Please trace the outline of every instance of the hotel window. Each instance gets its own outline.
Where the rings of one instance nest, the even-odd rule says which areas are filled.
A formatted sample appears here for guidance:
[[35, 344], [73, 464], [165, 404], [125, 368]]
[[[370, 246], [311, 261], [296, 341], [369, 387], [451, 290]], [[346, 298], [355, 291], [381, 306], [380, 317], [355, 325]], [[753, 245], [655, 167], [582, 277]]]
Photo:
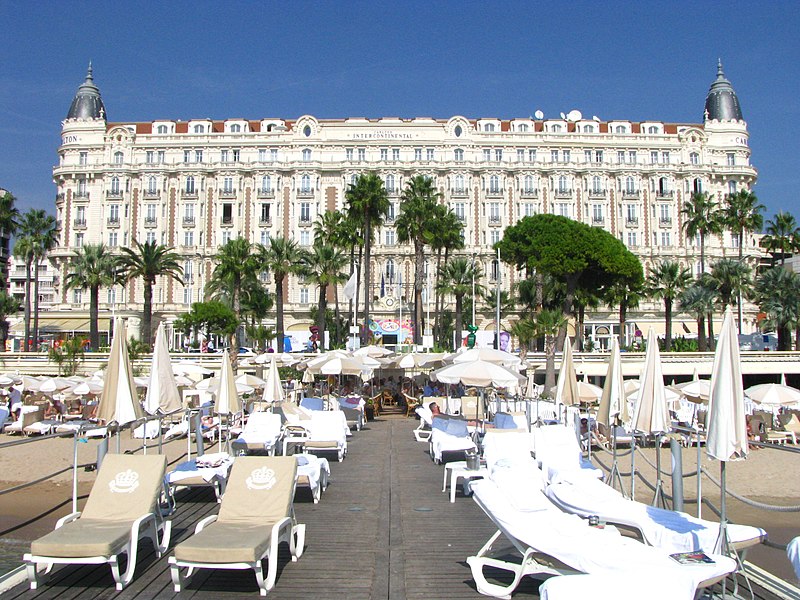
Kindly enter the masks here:
[[[595, 129], [593, 125], [584, 125], [583, 130], [584, 133], [594, 133]], [[580, 128], [577, 129], [580, 131]]]
[[155, 244], [156, 242], [156, 233], [152, 231], [148, 231], [146, 235], [146, 243], [151, 244]]
[[120, 193], [120, 181], [118, 177], [113, 177], [111, 180], [111, 193], [115, 195], [121, 194]]
[[82, 166], [86, 166], [88, 163], [88, 153], [86, 152], [80, 152], [79, 155], [79, 165]]
[[229, 162], [230, 158], [228, 150], [222, 150], [221, 153], [221, 163], [225, 163]]
[[435, 151], [433, 148], [430, 148], [426, 149], [426, 160], [429, 161], [433, 161], [435, 158]]
[[537, 151], [535, 149], [531, 149], [530, 151], [529, 149], [529, 154], [528, 159], [530, 163], [536, 162], [537, 155]]
[[311, 180], [309, 175], [303, 175], [301, 178], [301, 182], [300, 191], [304, 193], [309, 193], [311, 190]]
[[535, 206], [533, 203], [524, 203], [519, 206], [519, 214], [520, 218], [530, 216], [536, 215]]
[[648, 129], [648, 134], [658, 134], [659, 132], [659, 130], [657, 126], [649, 126]]
[[187, 150], [184, 150], [183, 155], [183, 162], [185, 163], [189, 163], [191, 158], [191, 151]]
[[396, 217], [396, 205], [393, 201], [388, 204], [388, 208], [386, 217], [387, 221], [392, 222]]
[[194, 221], [195, 209], [195, 205], [192, 203], [184, 204], [184, 219], [188, 221]]
[[271, 209], [271, 205], [268, 203], [262, 203], [260, 206], [260, 220], [262, 223], [266, 223], [270, 222], [271, 218], [271, 214], [270, 213]]
[[157, 191], [157, 179], [154, 177], [149, 177], [148, 182], [148, 186], [147, 190], [149, 194], [155, 194]]
[[350, 177], [350, 185], [355, 186], [357, 182], [358, 178], [359, 177], [355, 174], [352, 174]]
[[551, 132], [556, 132], [560, 133], [562, 130], [562, 126], [559, 124], [551, 124], [549, 128]]
[[231, 177], [224, 177], [223, 182], [223, 192], [226, 193], [232, 193], [233, 191], [233, 178]]
[[120, 218], [119, 215], [119, 204], [110, 204], [109, 207], [109, 214], [108, 221], [114, 223], [118, 223]]
[[75, 225], [86, 225], [86, 207], [82, 206], [78, 206], [76, 209]]
[[73, 292], [73, 303], [76, 304], [81, 304], [82, 302], [82, 290], [79, 288], [75, 288]]
[[491, 150], [489, 149], [484, 149], [483, 152], [483, 160], [488, 163], [491, 159]]
[[592, 207], [592, 218], [593, 222], [602, 222], [604, 218], [603, 215], [603, 205], [594, 204]]
[[555, 163], [559, 162], [559, 154], [558, 150], [551, 150], [551, 162]]
[[496, 149], [495, 152], [495, 161], [498, 162], [502, 162], [503, 158], [503, 150], [501, 149]]
[[561, 193], [567, 193], [568, 191], [567, 184], [567, 180], [566, 176], [560, 176], [558, 179], [558, 191]]
[[399, 148], [393, 148], [392, 151], [392, 160], [395, 161], [399, 161], [400, 159], [400, 152]]
[[80, 197], [86, 197], [88, 196], [87, 191], [87, 187], [86, 180], [81, 178], [78, 182], [78, 186], [77, 195]]
[[638, 245], [638, 238], [637, 240], [638, 235], [637, 232], [628, 232], [627, 235], [627, 245], [630, 247], [637, 247]]
[[353, 149], [351, 148], [347, 148], [346, 151], [346, 160], [348, 161], [352, 161], [353, 159]]
[[165, 159], [165, 151], [158, 151], [157, 158], [158, 156], [158, 161], [156, 161], [160, 164], [164, 164], [166, 162]]
[[466, 222], [465, 207], [465, 203], [455, 203], [453, 206], [453, 211], [457, 218], [462, 222]]
[[592, 192], [596, 194], [598, 194], [602, 192], [602, 187], [601, 180], [599, 176], [594, 176], [592, 179]]
[[626, 220], [629, 222], [636, 222], [638, 219], [637, 210], [637, 206], [634, 204], [626, 204]]
[[309, 302], [309, 291], [307, 287], [300, 287], [299, 292], [300, 304], [308, 304]]
[[662, 231], [661, 234], [661, 246], [667, 247], [671, 246], [671, 232], [667, 231]]
[[260, 232], [260, 241], [261, 245], [266, 246], [268, 246], [269, 242], [269, 232], [265, 230]]
[[193, 290], [191, 286], [186, 286], [188, 287], [184, 287], [183, 294], [183, 301], [184, 305], [191, 305], [193, 298]]
[[273, 163], [278, 161], [278, 150], [274, 148], [270, 150], [270, 159]]
[[118, 151], [114, 153], [113, 160], [115, 165], [119, 165], [123, 164], [123, 160], [124, 156], [123, 153]]
[[489, 203], [489, 221], [493, 223], [497, 223], [501, 221], [500, 212], [500, 203]]
[[690, 164], [694, 165], [698, 165], [699, 163], [699, 154], [695, 152], [691, 152], [689, 156], [690, 160]]
[[571, 161], [571, 151], [569, 150], [565, 150], [562, 152], [562, 156], [563, 162], [568, 163]]
[[302, 161], [307, 162], [311, 161], [312, 154], [310, 149], [303, 149], [302, 152]]
[[624, 164], [626, 161], [626, 156], [625, 151], [617, 151], [617, 162], [620, 164]]
[[385, 264], [384, 274], [386, 282], [390, 283], [394, 283], [395, 275], [395, 264], [393, 259], [389, 258]]
[[203, 161], [203, 150], [196, 150], [195, 153], [195, 162], [198, 163], [202, 163]]
[[737, 190], [737, 182], [732, 180], [728, 182], [728, 193], [731, 194], [736, 194]]
[[258, 161], [261, 162], [266, 162], [267, 155], [266, 153], [266, 149], [263, 149], [263, 148], [258, 150]]
[[271, 176], [267, 175], [263, 175], [261, 179], [261, 188], [260, 186], [261, 191], [267, 193], [271, 192]]
[[380, 160], [383, 161], [387, 161], [388, 159], [388, 149], [384, 148], [380, 148]]
[[602, 150], [599, 150], [595, 151], [595, 162], [598, 163], [602, 163], [603, 161], [603, 152]]
[[494, 132], [495, 130], [495, 125], [492, 123], [486, 123], [483, 128], [485, 132]]
[[628, 156], [628, 162], [631, 164], [636, 164], [637, 162], [637, 155], [636, 151], [629, 151]]
[[[497, 281], [499, 274], [500, 270], [499, 261], [495, 259], [491, 261], [490, 272], [490, 277], [491, 281]], [[498, 233], [500, 232], [493, 231], [492, 233]], [[493, 244], [500, 239], [492, 242]]]
[[517, 149], [516, 154], [517, 158], [516, 159], [518, 163], [524, 162], [525, 153], [524, 149]]
[[231, 124], [230, 127], [229, 131], [232, 133], [240, 133], [241, 131], [241, 125], [239, 124]]
[[107, 303], [110, 305], [114, 305], [116, 302], [116, 287], [112, 287], [107, 290]]
[[365, 155], [365, 149], [363, 148], [358, 148], [357, 153], [357, 157], [358, 161], [364, 161], [366, 160]]
[[392, 193], [395, 191], [395, 176], [393, 175], [387, 175], [386, 180], [386, 186], [387, 192]]
[[156, 221], [157, 213], [157, 204], [145, 204], [145, 222], [151, 223]]
[[667, 164], [671, 163], [670, 162], [670, 152], [662, 152], [662, 163]]
[[158, 126], [157, 127], [157, 134], [167, 134], [168, 132], [168, 127], [165, 125], [160, 125]]
[[465, 189], [465, 181], [463, 175], [456, 175], [454, 181], [454, 191], [459, 192], [463, 192]]
[[650, 155], [651, 157], [651, 163], [653, 164], [657, 164], [658, 162], [658, 152], [656, 151], [651, 151]]
[[584, 162], [589, 163], [593, 162], [592, 161], [592, 151], [590, 150], [584, 150]]
[[667, 204], [660, 204], [659, 211], [659, 218], [661, 223], [666, 223], [671, 221], [671, 215], [670, 206]]
[[570, 208], [569, 204], [565, 203], [560, 203], [557, 205], [558, 215], [566, 217], [570, 217]]
[[526, 175], [523, 180], [523, 188], [524, 192], [528, 193], [532, 193], [534, 190], [534, 178], [530, 175]]
[[388, 246], [394, 246], [396, 242], [395, 241], [395, 229], [387, 228], [385, 232], [385, 244]]
[[421, 161], [422, 159], [422, 149], [420, 148], [415, 148], [414, 151], [414, 160], [417, 161]]
[[693, 184], [693, 192], [696, 193], [702, 193], [703, 191], [703, 187], [702, 180], [698, 178], [695, 178]]
[[194, 133], [203, 133], [205, 132], [205, 128], [203, 125], [197, 124], [198, 125], [194, 125]]
[[309, 202], [304, 202], [300, 204], [300, 222], [311, 222], [311, 206]]
[[306, 247], [311, 245], [310, 240], [310, 232], [306, 229], [300, 231], [300, 237], [299, 242], [300, 246]]
[[495, 175], [492, 175], [489, 180], [489, 191], [496, 193], [500, 191], [499, 181], [499, 177]]
[[110, 232], [108, 238], [108, 243], [109, 247], [113, 248], [118, 246], [118, 233], [116, 232]]
[[733, 153], [727, 153], [726, 157], [728, 166], [735, 166], [736, 162], [735, 161], [735, 154]]
[[464, 153], [463, 149], [458, 148], [454, 150], [454, 160], [457, 162], [463, 162], [464, 160]]
[[528, 125], [523, 123], [524, 124], [518, 124], [517, 127], [517, 131], [520, 132], [527, 132], [529, 131], [529, 127]]
[[231, 240], [231, 232], [228, 230], [226, 230], [222, 232], [221, 239], [221, 244], [224, 245], [230, 242]]
[[192, 231], [186, 231], [184, 232], [184, 236], [183, 245], [189, 247], [195, 246], [194, 245], [194, 232]]
[[627, 177], [625, 181], [625, 192], [629, 194], [634, 194], [636, 190], [635, 189], [635, 182], [633, 178], [634, 177]]

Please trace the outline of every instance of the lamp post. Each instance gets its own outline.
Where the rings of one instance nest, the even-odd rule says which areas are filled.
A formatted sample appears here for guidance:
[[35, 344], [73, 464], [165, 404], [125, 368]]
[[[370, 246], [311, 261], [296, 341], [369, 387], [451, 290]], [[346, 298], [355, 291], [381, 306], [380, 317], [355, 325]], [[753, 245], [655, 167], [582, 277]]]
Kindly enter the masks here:
[[500, 310], [501, 279], [500, 258], [500, 250], [498, 247], [497, 251], [496, 284], [496, 337], [495, 348], [500, 351], [500, 317], [501, 319]]
[[472, 266], [471, 270], [472, 278], [472, 323], [471, 323], [474, 327], [476, 320], [476, 309], [475, 286], [475, 266], [476, 252], [472, 252]]

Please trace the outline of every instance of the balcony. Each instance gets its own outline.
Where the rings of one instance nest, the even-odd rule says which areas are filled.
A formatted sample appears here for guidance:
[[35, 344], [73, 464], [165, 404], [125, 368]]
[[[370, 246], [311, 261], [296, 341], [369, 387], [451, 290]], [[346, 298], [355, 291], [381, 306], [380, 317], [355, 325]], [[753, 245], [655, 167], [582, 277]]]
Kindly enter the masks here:
[[143, 194], [145, 199], [159, 199], [161, 193], [157, 190], [144, 190]]
[[656, 195], [657, 199], [672, 199], [674, 195], [674, 191], [672, 190], [660, 190], [656, 192]]
[[301, 215], [299, 219], [298, 220], [298, 226], [303, 227], [310, 227], [312, 224], [312, 220], [310, 216], [308, 215]]
[[591, 189], [588, 193], [589, 197], [594, 198], [604, 198], [606, 195], [606, 190], [598, 189]]
[[390, 225], [395, 223], [396, 219], [396, 215], [387, 215], [384, 219], [384, 224], [386, 225]]
[[659, 226], [667, 228], [667, 227], [671, 227], [673, 223], [673, 219], [670, 217], [663, 217], [659, 219]]
[[591, 222], [592, 226], [596, 226], [601, 227], [605, 226], [605, 221], [604, 217], [600, 216], [600, 217], [593, 216], [591, 220]]
[[145, 217], [144, 220], [144, 227], [147, 228], [153, 228], [157, 227], [157, 218], [155, 217]]
[[486, 196], [493, 197], [499, 197], [503, 196], [504, 192], [504, 189], [500, 188], [491, 188], [487, 190], [486, 191]]
[[262, 215], [259, 219], [258, 224], [262, 227], [270, 227], [272, 224], [272, 220], [270, 216], [264, 216]]
[[220, 226], [226, 228], [234, 227], [233, 226], [233, 219], [231, 216], [225, 217], [227, 216], [224, 216], [220, 218]]
[[297, 190], [297, 195], [298, 197], [309, 198], [314, 196], [314, 190], [309, 188], [310, 189], [306, 189], [302, 188]]
[[571, 198], [572, 196], [572, 190], [570, 189], [559, 189], [555, 190], [554, 194], [556, 198]]
[[490, 226], [501, 226], [502, 224], [502, 218], [498, 215], [490, 215], [488, 219], [488, 222]]
[[526, 189], [522, 189], [520, 193], [521, 197], [526, 198], [537, 198], [539, 194], [538, 193], [538, 189], [532, 188], [524, 188]]
[[467, 197], [469, 192], [470, 191], [466, 188], [455, 188], [450, 191], [451, 198], [452, 197]]
[[87, 221], [83, 218], [78, 218], [74, 219], [73, 224], [74, 229], [86, 229], [87, 225]]
[[80, 190], [75, 192], [75, 198], [78, 199], [83, 199], [88, 200], [90, 196], [88, 191], [80, 191]]
[[187, 199], [196, 199], [198, 198], [198, 194], [197, 190], [193, 189], [191, 190], [185, 189], [181, 191], [181, 197]]
[[107, 220], [107, 226], [109, 227], [113, 227], [115, 228], [120, 226], [120, 220], [118, 216], [116, 217], [108, 217]]
[[637, 217], [628, 217], [625, 221], [625, 225], [628, 227], [638, 227], [639, 225], [639, 218]]
[[640, 194], [639, 190], [632, 190], [626, 189], [628, 190], [623, 190], [622, 195], [624, 199], [638, 199]]
[[195, 224], [195, 217], [193, 216], [188, 216], [184, 215], [182, 219], [182, 223], [184, 227], [193, 227]]
[[274, 198], [275, 194], [275, 190], [271, 188], [259, 188], [257, 191], [257, 197], [261, 199], [262, 198]]
[[110, 190], [106, 192], [106, 197], [109, 199], [118, 199], [122, 198], [122, 194], [123, 195], [121, 190]]
[[237, 194], [236, 190], [230, 189], [223, 189], [219, 191], [219, 197], [225, 199], [235, 199]]

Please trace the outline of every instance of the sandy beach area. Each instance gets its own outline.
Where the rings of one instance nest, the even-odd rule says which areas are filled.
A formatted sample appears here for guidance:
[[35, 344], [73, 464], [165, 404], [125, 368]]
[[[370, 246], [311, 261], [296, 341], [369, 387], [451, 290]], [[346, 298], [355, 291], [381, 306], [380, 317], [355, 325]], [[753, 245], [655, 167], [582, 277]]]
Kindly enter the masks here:
[[[33, 486], [0, 496], [0, 543], [16, 555], [27, 550], [25, 543], [51, 530], [58, 518], [71, 512], [71, 500], [73, 439], [69, 437], [26, 444], [3, 449], [0, 490], [62, 470], [66, 471]], [[727, 473], [728, 489], [754, 500], [780, 506], [800, 505], [800, 454], [773, 449], [752, 450], [747, 460], [728, 463]], [[784, 544], [800, 533], [800, 513], [763, 511], [730, 499], [729, 510], [733, 522], [759, 526], [766, 529], [772, 542]], [[798, 584], [784, 552], [762, 545], [751, 550], [747, 558], [771, 572]], [[655, 464], [656, 449], [644, 448], [637, 453], [636, 468], [649, 482], [655, 482], [655, 471], [644, 458]], [[171, 465], [184, 461], [187, 451], [186, 438], [165, 443], [164, 450]], [[690, 477], [684, 481], [685, 511], [693, 515], [697, 513], [696, 503], [691, 502], [696, 496], [696, 479]], [[79, 464], [96, 462], [98, 440], [79, 444]], [[95, 478], [95, 472], [78, 469], [80, 507]], [[719, 489], [705, 476], [702, 482], [702, 495], [719, 507]], [[697, 453], [694, 447], [682, 449], [684, 473], [696, 471]], [[132, 439], [129, 432], [123, 432], [120, 437], [122, 451], [141, 451], [142, 441]], [[651, 503], [654, 492], [637, 479], [635, 496], [638, 501]], [[720, 462], [708, 458], [703, 450], [700, 463], [715, 478], [719, 478]], [[663, 471], [672, 469], [669, 447], [661, 449]], [[595, 451], [594, 458], [608, 467], [611, 463], [611, 454]], [[630, 472], [630, 455], [619, 458], [620, 469], [624, 474]], [[702, 517], [715, 521], [715, 517], [709, 508], [703, 506]], [[663, 479], [665, 491], [671, 495], [671, 482], [668, 476]], [[0, 434], [0, 443], [20, 439]], [[626, 491], [630, 492], [630, 478], [626, 475], [623, 480]], [[116, 442], [113, 438], [110, 444], [113, 452]], [[156, 441], [148, 441], [148, 445], [155, 445]]]

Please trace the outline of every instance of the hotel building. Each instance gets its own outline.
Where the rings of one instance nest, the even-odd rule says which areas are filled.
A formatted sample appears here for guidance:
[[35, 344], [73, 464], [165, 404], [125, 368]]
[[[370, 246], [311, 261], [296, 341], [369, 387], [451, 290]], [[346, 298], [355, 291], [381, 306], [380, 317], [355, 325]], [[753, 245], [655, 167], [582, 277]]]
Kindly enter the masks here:
[[[476, 256], [486, 276], [482, 283], [493, 290], [499, 273], [504, 290], [520, 278], [512, 268], [497, 264], [491, 246], [502, 237], [504, 229], [526, 215], [551, 212], [608, 230], [641, 259], [645, 269], [663, 259], [676, 259], [696, 272], [699, 268], [699, 242], [683, 235], [681, 207], [694, 191], [706, 191], [718, 197], [753, 185], [758, 173], [751, 164], [747, 129], [736, 95], [720, 64], [698, 123], [637, 122], [586, 117], [574, 110], [565, 115], [516, 118], [481, 117], [319, 119], [307, 114], [298, 118], [231, 118], [223, 121], [199, 118], [134, 122], [110, 121], [90, 68], [63, 122], [61, 143], [54, 172], [60, 247], [51, 254], [63, 280], [71, 254], [84, 243], [103, 243], [112, 248], [153, 240], [174, 247], [183, 258], [186, 282], [159, 281], [154, 291], [154, 317], [170, 322], [202, 297], [219, 246], [240, 236], [254, 243], [266, 243], [271, 236], [293, 237], [302, 247], [312, 245], [314, 219], [328, 210], [342, 210], [347, 186], [363, 171], [376, 171], [384, 181], [391, 201], [389, 216], [378, 232], [373, 258], [373, 318], [397, 318], [400, 302], [406, 319], [413, 305], [413, 248], [398, 243], [394, 223], [405, 183], [417, 173], [433, 178], [443, 200], [464, 222], [465, 256]], [[293, 275], [287, 287], [287, 331], [306, 334], [316, 290]], [[135, 329], [142, 303], [141, 283], [101, 291], [101, 312], [128, 315]], [[596, 310], [588, 319], [588, 333], [601, 343], [616, 326], [616, 308]], [[738, 256], [738, 239], [727, 232], [707, 239], [707, 265], [722, 256]], [[650, 325], [663, 329], [663, 305], [646, 303], [629, 316], [631, 327]], [[87, 312], [88, 294], [61, 287], [54, 311]], [[479, 306], [478, 326], [483, 330], [494, 330], [494, 308]], [[755, 235], [745, 237], [744, 256], [761, 256]], [[694, 318], [677, 313], [675, 331], [681, 332], [681, 320], [694, 332]], [[753, 328], [754, 310], [747, 306], [745, 331]], [[265, 273], [265, 286], [275, 287]]]

